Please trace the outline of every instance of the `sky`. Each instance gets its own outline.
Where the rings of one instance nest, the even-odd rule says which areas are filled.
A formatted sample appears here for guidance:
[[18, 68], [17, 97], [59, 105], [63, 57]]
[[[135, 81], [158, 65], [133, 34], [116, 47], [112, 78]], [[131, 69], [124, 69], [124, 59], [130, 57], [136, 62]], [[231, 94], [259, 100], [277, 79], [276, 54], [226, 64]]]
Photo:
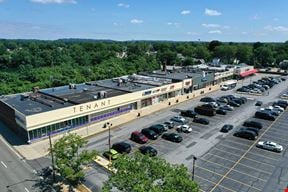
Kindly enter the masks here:
[[122, 0], [8, 0], [0, 0], [0, 38], [15, 39], [35, 39], [52, 40], [64, 38], [103, 39], [120, 40], [118, 41], [131, 40], [161, 40], [184, 41], [205, 41], [218, 40], [228, 42], [254, 42], [258, 41], [269, 42], [283, 42], [288, 40], [288, 0]]

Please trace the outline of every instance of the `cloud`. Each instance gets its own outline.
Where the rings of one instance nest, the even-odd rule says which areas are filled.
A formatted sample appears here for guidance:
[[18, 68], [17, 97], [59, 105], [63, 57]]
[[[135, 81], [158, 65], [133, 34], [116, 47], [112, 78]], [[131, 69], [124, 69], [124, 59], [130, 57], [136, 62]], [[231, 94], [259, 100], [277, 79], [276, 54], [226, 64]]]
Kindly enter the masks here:
[[181, 10], [181, 15], [187, 15], [191, 13], [191, 11], [189, 10], [183, 10], [182, 12]]
[[206, 28], [213, 28], [226, 29], [224, 30], [230, 29], [230, 26], [224, 25], [224, 26], [217, 24], [209, 24], [203, 23], [202, 26]]
[[222, 25], [216, 24], [207, 24], [203, 23], [202, 26], [208, 28], [220, 28], [221, 26]]
[[180, 27], [181, 24], [176, 22], [168, 22], [167, 25], [170, 26]]
[[134, 19], [130, 20], [130, 23], [135, 24], [140, 24], [144, 22], [143, 20], [137, 19]]
[[4, 0], [0, 0], [0, 3], [6, 1]]
[[270, 26], [265, 26], [264, 29], [268, 31], [279, 32], [288, 32], [288, 27], [282, 26], [272, 26], [268, 25]]
[[211, 31], [207, 32], [210, 34], [222, 34], [222, 31], [220, 30], [213, 30]]
[[118, 7], [129, 8], [131, 6], [129, 4], [119, 3], [117, 5]]
[[75, 0], [30, 0], [31, 2], [38, 3], [47, 4], [51, 4], [55, 3], [56, 4], [61, 4], [68, 3], [75, 4], [78, 2]]
[[222, 15], [222, 13], [216, 10], [206, 8], [205, 11], [205, 15], [210, 16], [218, 16]]
[[194, 35], [199, 35], [199, 33], [195, 32], [188, 32], [185, 34], [193, 36]]
[[260, 20], [262, 18], [257, 14], [255, 15], [250, 19], [255, 20]]

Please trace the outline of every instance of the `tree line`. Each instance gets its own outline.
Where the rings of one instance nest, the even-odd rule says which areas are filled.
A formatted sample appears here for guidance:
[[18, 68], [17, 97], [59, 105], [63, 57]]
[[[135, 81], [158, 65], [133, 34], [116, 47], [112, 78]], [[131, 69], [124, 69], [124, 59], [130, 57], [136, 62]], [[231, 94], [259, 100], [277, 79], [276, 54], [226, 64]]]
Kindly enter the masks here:
[[[70, 83], [77, 83], [108, 78], [145, 71], [151, 71], [160, 68], [162, 64], [171, 65], [190, 65], [197, 64], [199, 58], [209, 62], [214, 57], [220, 58], [223, 63], [233, 64], [236, 61], [253, 65], [257, 67], [269, 67], [278, 66], [282, 60], [288, 59], [288, 42], [282, 43], [226, 43], [218, 41], [204, 42], [133, 41], [126, 42], [106, 41], [57, 40], [53, 41], [25, 40], [0, 40], [0, 81], [0, 94], [7, 94], [30, 91], [33, 86], [38, 86], [41, 88], [64, 85]], [[288, 67], [284, 65], [285, 70]]]

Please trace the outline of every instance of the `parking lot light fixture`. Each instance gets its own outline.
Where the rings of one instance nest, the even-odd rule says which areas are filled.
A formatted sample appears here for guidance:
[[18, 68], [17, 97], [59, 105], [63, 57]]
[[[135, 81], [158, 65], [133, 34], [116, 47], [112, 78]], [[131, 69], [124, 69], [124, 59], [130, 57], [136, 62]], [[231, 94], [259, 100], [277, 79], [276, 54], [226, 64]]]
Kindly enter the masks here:
[[197, 157], [193, 156], [193, 161], [192, 174], [192, 180], [194, 181], [195, 167], [195, 162], [197, 159]]

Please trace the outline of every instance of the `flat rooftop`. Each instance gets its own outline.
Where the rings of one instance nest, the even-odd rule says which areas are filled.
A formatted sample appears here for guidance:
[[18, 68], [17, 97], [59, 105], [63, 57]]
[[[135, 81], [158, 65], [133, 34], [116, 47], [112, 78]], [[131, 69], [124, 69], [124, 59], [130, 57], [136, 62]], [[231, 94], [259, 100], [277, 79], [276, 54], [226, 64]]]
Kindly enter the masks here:
[[50, 111], [75, 105], [89, 102], [102, 99], [116, 96], [128, 93], [128, 92], [99, 86], [91, 85], [87, 84], [72, 84], [64, 86], [58, 87], [39, 90], [36, 92], [29, 92], [20, 94], [10, 95], [5, 96], [0, 100], [9, 105], [18, 111], [26, 115], [31, 115], [44, 112]]
[[128, 93], [129, 92], [104, 87], [95, 85], [91, 83], [87, 82], [89, 83], [77, 84], [70, 84], [70, 85], [53, 88], [44, 89], [40, 91], [41, 93], [49, 95], [55, 97], [59, 98], [62, 100], [70, 102], [74, 104], [79, 104], [86, 103], [91, 101], [98, 100], [105, 98], [108, 98], [121, 95]]
[[171, 79], [165, 78], [149, 77], [141, 75], [131, 75], [129, 76], [124, 76], [116, 78], [103, 80], [92, 82], [90, 83], [100, 86], [106, 87], [110, 87], [114, 89], [130, 92], [135, 92], [150, 89], [164, 85], [173, 83]]

